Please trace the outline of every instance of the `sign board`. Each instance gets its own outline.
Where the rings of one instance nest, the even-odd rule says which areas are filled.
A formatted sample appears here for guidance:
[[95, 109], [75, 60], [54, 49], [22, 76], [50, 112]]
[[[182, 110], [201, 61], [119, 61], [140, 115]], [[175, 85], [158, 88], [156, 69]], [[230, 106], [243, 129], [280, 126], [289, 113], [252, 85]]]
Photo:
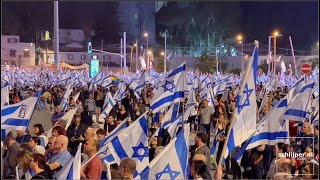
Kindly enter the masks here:
[[90, 71], [90, 77], [94, 77], [100, 70], [100, 61], [97, 59], [93, 59], [95, 60], [91, 60], [90, 63], [90, 69], [89, 67]]
[[304, 63], [301, 65], [301, 69], [302, 73], [306, 74], [310, 74], [312, 70], [312, 67], [310, 63]]

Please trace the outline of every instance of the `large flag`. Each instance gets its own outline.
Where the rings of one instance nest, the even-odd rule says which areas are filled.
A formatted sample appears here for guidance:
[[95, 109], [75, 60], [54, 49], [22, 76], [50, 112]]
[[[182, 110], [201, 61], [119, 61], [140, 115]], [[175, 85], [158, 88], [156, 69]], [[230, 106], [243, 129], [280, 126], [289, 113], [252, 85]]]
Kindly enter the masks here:
[[36, 105], [40, 96], [40, 92], [36, 92], [34, 97], [30, 97], [18, 103], [2, 107], [1, 110], [1, 137], [4, 138], [10, 131], [17, 130], [25, 131], [28, 126], [30, 121]]
[[243, 145], [235, 158], [237, 160], [241, 157], [245, 150], [251, 149], [260, 145], [266, 144], [269, 145], [274, 145], [279, 142], [287, 142], [289, 134], [289, 128], [288, 121], [281, 119], [281, 117], [284, 113], [292, 97], [292, 91], [290, 95], [290, 93], [285, 96], [278, 104], [278, 105], [271, 110], [261, 121], [256, 131], [247, 142]]
[[126, 87], [124, 83], [125, 82], [123, 82], [119, 84], [119, 88], [115, 94], [114, 96], [114, 100], [116, 100], [116, 102], [121, 102], [124, 97], [125, 99], [126, 93]]
[[65, 179], [69, 180], [76, 179], [80, 179], [81, 161], [81, 146], [82, 144], [80, 143], [77, 148], [78, 148], [75, 156], [70, 159], [66, 165], [62, 170], [61, 169], [58, 176], [57, 174], [57, 179]]
[[220, 80], [216, 81], [216, 82], [213, 88], [213, 92], [215, 96], [219, 94], [223, 94], [225, 91], [227, 87], [228, 82], [229, 84], [229, 79], [231, 75], [232, 74], [230, 74], [226, 76]]
[[[252, 67], [250, 62], [245, 72], [245, 77], [242, 82], [239, 94], [236, 97], [237, 100], [235, 114], [234, 112], [233, 122], [231, 121], [230, 133], [229, 137], [227, 141], [227, 149], [224, 155], [225, 159], [231, 151], [232, 152], [234, 148], [240, 145], [250, 137], [250, 135], [254, 133], [256, 129], [257, 113], [257, 109], [255, 89], [257, 69], [258, 57], [258, 43], [253, 51], [253, 59], [251, 59]], [[233, 127], [232, 123], [234, 123]]]
[[311, 96], [312, 90], [315, 84], [314, 81], [309, 81], [311, 82], [306, 83], [298, 92], [295, 96], [285, 112], [282, 118], [285, 119], [295, 121], [303, 122], [307, 116], [307, 111], [308, 109], [311, 105]]
[[66, 89], [65, 93], [62, 99], [60, 104], [62, 111], [66, 111], [69, 105], [69, 103], [70, 95], [73, 90], [71, 86], [71, 84], [69, 84]]
[[190, 126], [186, 125], [174, 139], [170, 141], [170, 143], [158, 154], [141, 174], [141, 179], [188, 179], [188, 175], [187, 171], [188, 165], [189, 141]]
[[74, 180], [80, 179], [81, 167], [81, 149], [82, 143], [80, 143], [77, 148], [77, 151], [74, 157], [73, 162], [68, 174], [67, 179]]
[[6, 81], [4, 85], [1, 89], [1, 107], [7, 105], [9, 105], [9, 85], [11, 85], [7, 82]]
[[156, 113], [165, 108], [177, 102], [183, 101], [184, 99], [185, 79], [185, 74], [186, 64], [184, 63], [178, 67], [170, 73], [163, 83], [162, 82], [161, 87], [156, 90], [154, 94], [155, 95], [150, 104], [150, 109], [152, 109], [153, 113]]
[[108, 143], [106, 145], [106, 151], [100, 152], [99, 156], [103, 162], [105, 160], [111, 164], [115, 163], [120, 164], [121, 159], [128, 157], [133, 159], [136, 163], [136, 172], [133, 174], [136, 176], [140, 174], [145, 167], [149, 164], [148, 137], [148, 129], [147, 122], [146, 113], [141, 116], [128, 127], [123, 130]]

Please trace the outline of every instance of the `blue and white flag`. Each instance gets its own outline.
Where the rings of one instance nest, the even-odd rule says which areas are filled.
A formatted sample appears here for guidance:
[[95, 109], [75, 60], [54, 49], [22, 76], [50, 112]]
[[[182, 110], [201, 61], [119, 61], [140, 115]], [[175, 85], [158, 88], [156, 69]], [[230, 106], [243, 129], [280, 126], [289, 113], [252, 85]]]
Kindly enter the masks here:
[[30, 97], [18, 103], [6, 106], [2, 106], [1, 111], [1, 137], [4, 138], [10, 131], [17, 130], [25, 131], [29, 124], [36, 105], [40, 96], [40, 92], [36, 92], [34, 97]]
[[116, 102], [113, 98], [110, 92], [111, 91], [107, 92], [106, 97], [107, 101], [108, 100], [106, 104], [107, 105], [104, 105], [102, 112], [102, 114], [106, 117], [108, 116], [110, 112], [116, 104]]
[[5, 83], [1, 89], [1, 107], [7, 105], [9, 105], [9, 84], [10, 83], [6, 82]]
[[134, 81], [130, 84], [129, 88], [133, 90], [134, 94], [136, 95], [138, 99], [142, 99], [142, 95], [141, 93], [145, 85], [145, 83], [140, 83], [140, 84]]
[[171, 140], [169, 144], [155, 157], [144, 171], [140, 174], [141, 179], [157, 179], [155, 180], [164, 179], [188, 179], [188, 175], [187, 171], [188, 167], [189, 140], [190, 126], [186, 125], [175, 138]]
[[114, 100], [117, 102], [121, 102], [124, 97], [125, 99], [126, 93], [126, 87], [124, 83], [125, 82], [123, 82], [119, 84], [119, 89], [117, 91], [114, 96]]
[[111, 164], [116, 163], [119, 165], [122, 159], [126, 157], [132, 158], [136, 163], [136, 171], [134, 174], [135, 176], [139, 175], [142, 171], [149, 163], [148, 137], [148, 127], [147, 122], [146, 113], [141, 116], [128, 127], [123, 130], [109, 142], [106, 146], [106, 151], [100, 152], [99, 156], [103, 162], [105, 160]]
[[239, 94], [236, 97], [237, 101], [236, 108], [233, 119], [234, 123], [233, 127], [230, 127], [231, 129], [230, 135], [227, 142], [227, 150], [224, 156], [225, 158], [232, 152], [234, 148], [240, 145], [250, 137], [254, 133], [256, 129], [257, 115], [257, 109], [255, 89], [257, 69], [258, 57], [258, 43], [254, 49], [252, 54], [253, 59], [251, 59], [252, 65], [250, 67], [250, 61], [247, 68], [245, 72], [245, 77], [242, 82]]
[[77, 151], [73, 159], [73, 162], [70, 169], [68, 174], [67, 177], [68, 180], [75, 180], [80, 179], [81, 169], [81, 149], [82, 143], [80, 143], [77, 148]]
[[180, 102], [184, 100], [185, 79], [185, 74], [186, 64], [184, 63], [178, 67], [170, 73], [163, 83], [161, 83], [161, 87], [156, 90], [155, 89], [154, 95], [155, 95], [150, 104], [150, 109], [152, 109], [153, 113], [156, 113], [165, 108], [177, 102]]
[[289, 138], [289, 125], [287, 120], [281, 119], [281, 117], [284, 113], [287, 108], [291, 98], [292, 98], [292, 94], [289, 93], [279, 102], [277, 106], [272, 109], [261, 121], [256, 131], [247, 142], [243, 145], [235, 158], [237, 160], [242, 156], [245, 151], [264, 144], [269, 145], [274, 145], [279, 142], [289, 143], [288, 142]]
[[58, 80], [57, 84], [66, 84], [68, 81], [69, 80], [71, 79], [71, 74], [70, 70], [65, 71], [67, 72], [62, 72], [59, 77], [59, 82]]
[[213, 92], [215, 96], [221, 94], [223, 94], [225, 91], [227, 87], [228, 82], [229, 84], [229, 79], [231, 75], [232, 74], [230, 74], [226, 76], [220, 80], [216, 81], [216, 82], [213, 88]]
[[303, 86], [294, 97], [289, 105], [287, 109], [282, 117], [283, 119], [295, 121], [303, 122], [307, 116], [307, 111], [308, 109], [311, 105], [311, 96], [312, 90], [315, 84], [314, 81], [310, 81]]
[[313, 96], [314, 94], [315, 99], [319, 99], [319, 85], [318, 85], [315, 87], [314, 88], [312, 92]]
[[73, 90], [71, 86], [71, 84], [69, 84], [66, 89], [65, 93], [62, 99], [60, 104], [62, 111], [66, 111], [69, 105], [69, 103], [70, 95]]

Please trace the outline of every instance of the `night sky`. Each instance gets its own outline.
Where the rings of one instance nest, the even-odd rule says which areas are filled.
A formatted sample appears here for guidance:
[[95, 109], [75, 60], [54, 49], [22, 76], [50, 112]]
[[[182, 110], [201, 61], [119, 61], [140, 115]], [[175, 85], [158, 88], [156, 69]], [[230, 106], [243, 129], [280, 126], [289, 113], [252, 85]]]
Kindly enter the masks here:
[[[318, 24], [318, 1], [310, 1], [292, 2], [288, 1], [276, 2], [252, 2], [229, 2], [232, 3], [239, 3], [242, 11], [242, 26], [241, 28], [248, 41], [252, 41], [256, 39], [266, 42], [272, 30], [277, 29], [285, 36], [278, 41], [280, 47], [289, 48], [290, 46], [288, 38], [289, 34], [292, 38], [294, 43], [295, 49], [306, 50], [310, 50], [310, 47], [318, 42]], [[12, 16], [12, 13], [17, 18], [22, 28], [30, 28], [30, 22], [42, 28], [52, 28], [53, 24], [53, 2], [2, 2], [2, 19], [7, 18], [6, 15]], [[80, 28], [77, 26], [81, 25], [81, 18], [86, 18], [85, 16], [89, 15], [95, 18], [99, 18], [102, 23], [106, 20], [103, 17], [106, 13], [112, 11], [113, 6], [109, 6], [109, 2], [59, 2], [60, 24], [60, 28]], [[25, 13], [29, 13], [28, 17]], [[25, 39], [29, 37], [21, 37]]]

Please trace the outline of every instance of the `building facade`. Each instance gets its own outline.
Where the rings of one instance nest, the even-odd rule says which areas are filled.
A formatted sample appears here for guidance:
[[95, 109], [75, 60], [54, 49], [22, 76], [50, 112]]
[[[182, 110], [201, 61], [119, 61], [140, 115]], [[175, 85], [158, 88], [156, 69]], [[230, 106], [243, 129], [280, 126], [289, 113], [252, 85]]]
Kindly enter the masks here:
[[147, 39], [143, 35], [146, 31], [148, 34], [148, 42], [150, 45], [155, 44], [155, 32], [156, 34], [155, 25], [155, 18], [156, 6], [155, 1], [143, 1], [119, 1], [118, 14], [118, 20], [120, 24], [120, 32], [121, 37], [125, 31], [127, 34], [127, 42], [134, 42], [137, 40], [145, 45], [146, 45]]
[[35, 66], [35, 55], [36, 57], [35, 48], [35, 44], [33, 43], [28, 43], [20, 42], [20, 38], [19, 36], [15, 36], [1, 35], [1, 65], [5, 65], [26, 66]]

